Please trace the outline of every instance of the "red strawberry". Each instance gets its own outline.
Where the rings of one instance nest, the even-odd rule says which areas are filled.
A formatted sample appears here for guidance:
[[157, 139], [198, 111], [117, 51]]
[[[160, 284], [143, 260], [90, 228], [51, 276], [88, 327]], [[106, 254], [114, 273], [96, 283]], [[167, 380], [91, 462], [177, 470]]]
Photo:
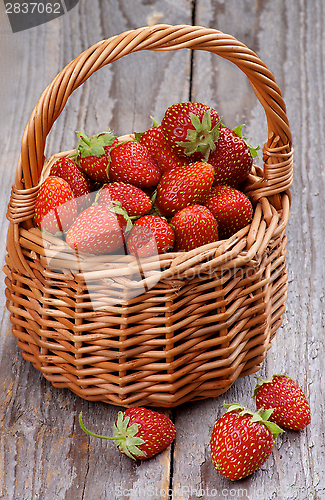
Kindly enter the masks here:
[[134, 224], [129, 236], [127, 244], [130, 254], [145, 257], [159, 253], [159, 254], [167, 251], [174, 244], [175, 237], [173, 229], [164, 218], [150, 214], [139, 218]]
[[199, 156], [196, 155], [195, 159], [203, 156], [207, 161], [211, 150], [212, 152], [215, 148], [215, 144], [218, 139], [220, 120], [217, 112], [212, 108], [202, 103], [192, 102], [176, 103], [167, 108], [161, 123], [162, 131], [166, 141], [175, 153], [182, 156], [190, 156], [198, 152]]
[[101, 133], [88, 137], [78, 130], [77, 135], [80, 139], [77, 146], [78, 160], [80, 167], [85, 174], [91, 179], [97, 182], [104, 183], [109, 181], [108, 174], [108, 168], [110, 160], [110, 149], [116, 138], [115, 136], [111, 135], [110, 131]]
[[129, 216], [140, 216], [149, 212], [152, 206], [152, 203], [148, 195], [139, 188], [130, 184], [127, 184], [123, 182], [112, 182], [103, 186], [99, 193], [97, 202], [101, 205], [103, 204], [108, 205], [112, 204], [112, 201], [120, 202], [122, 207], [126, 210]]
[[127, 142], [122, 142], [113, 147], [110, 152], [111, 160], [109, 168], [109, 177], [111, 181], [120, 181], [132, 184], [138, 187], [143, 188], [151, 187], [157, 185], [161, 176], [159, 168], [147, 149], [143, 145], [136, 141], [125, 141]]
[[212, 166], [204, 162], [196, 162], [171, 170], [163, 175], [158, 185], [157, 191], [156, 204], [161, 214], [165, 216], [170, 217], [183, 208], [189, 205], [197, 203], [201, 203], [202, 198], [210, 191], [213, 182], [214, 170]]
[[256, 405], [258, 409], [261, 408], [267, 409], [272, 407], [274, 410], [270, 418], [270, 420], [283, 427], [294, 430], [300, 430], [307, 426], [311, 420], [311, 416], [310, 407], [305, 395], [299, 385], [289, 377], [285, 375], [274, 375], [271, 380], [265, 380], [258, 378], [260, 381], [255, 388], [253, 397], [256, 397]]
[[82, 429], [88, 434], [94, 437], [111, 440], [116, 444], [119, 450], [124, 454], [133, 459], [148, 459], [167, 448], [176, 437], [176, 428], [170, 418], [165, 415], [149, 409], [138, 407], [134, 407], [118, 412], [117, 419], [113, 427], [113, 436], [109, 437], [95, 434], [85, 428], [82, 419], [82, 413], [79, 414], [79, 422]]
[[218, 240], [218, 227], [217, 222], [213, 215], [208, 208], [200, 205], [192, 205], [182, 209], [171, 219], [170, 223], [174, 229], [175, 233], [176, 247], [176, 251], [188, 251], [198, 247]]
[[80, 211], [84, 209], [88, 203], [92, 204], [91, 203], [90, 197], [87, 196], [91, 193], [93, 186], [91, 182], [82, 171], [78, 165], [71, 159], [66, 157], [58, 159], [52, 166], [50, 172], [50, 176], [56, 176], [61, 178], [67, 181], [71, 188], [78, 205], [78, 210]]
[[245, 139], [242, 135], [242, 130], [243, 124], [233, 130], [226, 127], [220, 127], [219, 135], [215, 150], [211, 152], [208, 161], [214, 166], [215, 172], [214, 185], [221, 185], [225, 184], [233, 187], [237, 187], [246, 180], [251, 170], [253, 163], [253, 158], [257, 157], [257, 150], [247, 144]]
[[188, 158], [179, 157], [176, 153], [172, 151], [170, 147], [165, 140], [162, 131], [161, 125], [157, 123], [157, 125], [141, 134], [139, 140], [140, 144], [144, 145], [148, 150], [155, 160], [158, 165], [162, 174], [174, 168], [180, 167], [189, 162]]
[[84, 210], [77, 218], [66, 234], [66, 240], [69, 246], [77, 252], [84, 252], [92, 254], [104, 254], [116, 251], [125, 243], [125, 233], [130, 229], [128, 221], [128, 217], [124, 209], [117, 207], [109, 207], [105, 205], [94, 205]]
[[275, 442], [275, 438], [278, 433], [283, 431], [275, 424], [269, 421], [269, 417], [272, 410], [267, 410], [261, 413], [254, 413], [239, 405], [235, 404], [233, 405], [224, 405], [227, 409], [226, 413], [216, 421], [212, 432], [210, 441], [211, 455], [213, 463], [218, 472], [231, 480], [239, 480], [255, 472], [269, 457], [271, 453]]
[[65, 180], [55, 176], [50, 176], [44, 180], [39, 189], [35, 203], [35, 219], [36, 225], [42, 229], [54, 234], [58, 232], [67, 231], [76, 218], [77, 216], [77, 204], [70, 186]]
[[228, 238], [233, 234], [250, 223], [253, 215], [253, 208], [251, 202], [245, 194], [238, 190], [229, 186], [223, 186], [214, 186], [208, 199], [206, 205], [211, 211], [218, 222], [219, 234], [220, 239], [224, 239]]

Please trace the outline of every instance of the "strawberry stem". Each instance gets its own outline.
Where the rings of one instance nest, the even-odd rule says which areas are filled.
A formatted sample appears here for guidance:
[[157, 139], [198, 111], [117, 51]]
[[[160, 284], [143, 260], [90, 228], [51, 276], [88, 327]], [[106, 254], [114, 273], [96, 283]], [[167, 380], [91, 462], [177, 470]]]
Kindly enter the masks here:
[[139, 457], [144, 457], [147, 455], [138, 447], [146, 442], [141, 438], [136, 436], [140, 428], [140, 424], [134, 423], [129, 426], [130, 416], [125, 416], [121, 410], [118, 414], [117, 420], [113, 427], [113, 436], [111, 437], [96, 434], [87, 429], [84, 425], [82, 419], [82, 411], [79, 415], [79, 423], [82, 430], [89, 435], [93, 437], [114, 441], [119, 450], [134, 460]]

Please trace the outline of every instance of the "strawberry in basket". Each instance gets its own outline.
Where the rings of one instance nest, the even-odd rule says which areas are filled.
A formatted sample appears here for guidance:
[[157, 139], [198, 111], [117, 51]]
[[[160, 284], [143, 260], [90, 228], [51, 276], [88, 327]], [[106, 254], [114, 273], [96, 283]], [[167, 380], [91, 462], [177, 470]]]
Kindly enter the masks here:
[[93, 184], [80, 168], [71, 158], [65, 157], [58, 159], [52, 166], [49, 175], [59, 177], [67, 181], [70, 186], [75, 198], [77, 202], [78, 210], [82, 211], [86, 206], [91, 204], [91, 198], [90, 194], [93, 190]]
[[202, 103], [192, 102], [175, 103], [168, 107], [161, 122], [161, 127], [165, 140], [176, 154], [180, 156], [188, 156], [193, 158], [192, 161], [203, 158], [207, 161], [211, 152], [215, 149], [221, 123], [217, 112], [212, 108]]
[[66, 240], [69, 246], [77, 252], [84, 252], [92, 254], [103, 254], [118, 251], [126, 242], [125, 234], [131, 229], [132, 224], [125, 210], [119, 206], [93, 205], [81, 212], [66, 234]]
[[214, 168], [209, 164], [205, 162], [195, 162], [169, 171], [163, 175], [158, 185], [157, 190], [156, 205], [160, 213], [164, 216], [171, 217], [180, 210], [188, 205], [202, 203], [211, 189], [214, 177]]
[[79, 422], [82, 430], [91, 436], [103, 439], [112, 440], [121, 452], [134, 460], [139, 459], [148, 459], [167, 448], [172, 443], [176, 436], [176, 428], [170, 418], [165, 415], [149, 409], [140, 407], [127, 408], [124, 412], [118, 412], [117, 419], [113, 427], [113, 436], [109, 437], [95, 434], [88, 430], [84, 425], [82, 419], [82, 413], [79, 414]]
[[214, 185], [228, 185], [236, 188], [247, 179], [253, 164], [253, 158], [257, 157], [259, 147], [255, 148], [247, 143], [247, 139], [243, 137], [242, 132], [243, 124], [232, 130], [226, 127], [222, 126], [219, 131], [218, 139], [216, 143], [216, 147], [209, 156], [209, 163], [213, 165], [215, 172]]
[[133, 255], [137, 255], [140, 257], [145, 257], [159, 253], [160, 254], [166, 252], [173, 246], [175, 238], [173, 227], [169, 224], [165, 218], [152, 214], [147, 214], [136, 220], [130, 233], [127, 243], [129, 253]]
[[60, 233], [67, 231], [76, 218], [78, 213], [77, 208], [77, 204], [70, 186], [64, 179], [54, 176], [50, 176], [43, 181], [38, 191], [35, 203], [35, 213], [34, 217], [36, 225], [40, 228], [52, 234]]
[[98, 205], [110, 205], [114, 202], [120, 202], [123, 207], [127, 212], [130, 217], [140, 216], [144, 215], [150, 211], [152, 207], [152, 203], [148, 195], [142, 190], [134, 185], [122, 182], [110, 182], [112, 183], [105, 184], [99, 191], [97, 198]]
[[157, 164], [145, 146], [134, 140], [116, 142], [110, 151], [109, 178], [112, 181], [120, 181], [132, 184], [140, 188], [149, 188], [157, 185], [161, 176], [160, 170]]
[[253, 206], [249, 199], [245, 194], [238, 190], [229, 186], [223, 185], [212, 187], [210, 195], [205, 203], [216, 219], [218, 223], [219, 235], [221, 239], [228, 238], [233, 234], [250, 223], [253, 215]]
[[92, 180], [101, 183], [109, 182], [108, 172], [108, 168], [110, 161], [110, 151], [112, 145], [117, 138], [111, 134], [110, 130], [89, 137], [85, 134], [83, 132], [77, 131], [77, 136], [80, 138], [77, 146], [77, 157], [80, 167], [85, 174]]
[[176, 244], [175, 246], [177, 251], [189, 251], [199, 246], [218, 241], [218, 225], [216, 220], [211, 211], [207, 207], [199, 205], [192, 205], [182, 209], [174, 215], [170, 222], [171, 226], [174, 228], [175, 234]]
[[139, 142], [146, 147], [158, 165], [161, 172], [163, 174], [170, 170], [184, 165], [185, 164], [190, 162], [190, 159], [178, 156], [171, 148], [164, 138], [161, 125], [154, 120], [153, 121], [154, 126], [141, 134], [136, 134], [136, 137]]

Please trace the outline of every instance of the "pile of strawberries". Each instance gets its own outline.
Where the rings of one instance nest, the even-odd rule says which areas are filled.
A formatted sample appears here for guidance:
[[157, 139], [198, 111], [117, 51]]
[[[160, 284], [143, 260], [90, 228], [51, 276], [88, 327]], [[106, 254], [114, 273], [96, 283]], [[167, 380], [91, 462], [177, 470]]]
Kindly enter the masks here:
[[[210, 438], [210, 449], [212, 462], [217, 471], [224, 476], [233, 481], [242, 479], [252, 474], [268, 459], [271, 454], [278, 434], [284, 432], [281, 427], [295, 431], [299, 431], [305, 428], [311, 422], [311, 410], [306, 397], [298, 383], [283, 373], [283, 375], [273, 375], [271, 380], [258, 379], [252, 396], [255, 400], [257, 411], [252, 411], [238, 404], [223, 404], [227, 410], [220, 418], [215, 421]], [[81, 412], [79, 416], [79, 422], [82, 429], [90, 436], [112, 440], [122, 453], [133, 459], [148, 459], [168, 447], [176, 437], [176, 428], [174, 423], [165, 415], [146, 408], [134, 407], [119, 413], [113, 428], [113, 436], [109, 437], [96, 434], [87, 429], [83, 423]]]
[[68, 245], [76, 251], [91, 254], [116, 253], [123, 252], [144, 257], [172, 250], [185, 251], [229, 237], [252, 221], [253, 207], [247, 196], [240, 189], [251, 171], [253, 160], [257, 153], [242, 136], [242, 126], [232, 130], [223, 125], [216, 111], [203, 103], [185, 102], [171, 105], [166, 111], [161, 123], [154, 122], [152, 127], [143, 133], [118, 138], [109, 131], [88, 137], [83, 133], [77, 132], [79, 140], [75, 155], [60, 158], [52, 165], [49, 175], [40, 186], [35, 205], [35, 222], [38, 227], [52, 234], [64, 235]]

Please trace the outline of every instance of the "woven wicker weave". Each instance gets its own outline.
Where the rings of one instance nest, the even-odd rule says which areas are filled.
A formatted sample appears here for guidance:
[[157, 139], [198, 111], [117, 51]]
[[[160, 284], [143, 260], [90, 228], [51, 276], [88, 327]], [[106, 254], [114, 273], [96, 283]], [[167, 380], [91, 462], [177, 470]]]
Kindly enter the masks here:
[[[226, 391], [238, 377], [253, 373], [260, 369], [272, 339], [282, 320], [287, 290], [286, 247], [285, 230], [289, 214], [293, 159], [291, 136], [282, 95], [272, 74], [256, 54], [234, 38], [219, 31], [195, 26], [156, 25], [127, 32], [100, 42], [85, 51], [62, 70], [43, 93], [33, 112], [24, 132], [19, 160], [7, 215], [9, 222], [6, 263], [5, 267], [7, 306], [11, 314], [13, 333], [24, 356], [56, 387], [67, 388], [87, 400], [98, 400], [125, 407], [135, 405], [173, 407], [187, 401], [217, 396]], [[185, 48], [209, 51], [229, 60], [245, 73], [265, 111], [269, 132], [264, 149], [264, 168], [254, 167], [245, 189], [254, 204], [253, 222], [230, 238], [184, 253], [169, 253], [147, 259], [142, 265], [142, 279], [133, 256], [95, 256], [88, 259], [77, 258], [61, 239], [43, 234], [33, 225], [34, 204], [41, 178], [55, 156], [45, 162], [44, 151], [47, 135], [66, 104], [68, 97], [98, 69], [130, 53], [142, 50], [176, 50]]]

